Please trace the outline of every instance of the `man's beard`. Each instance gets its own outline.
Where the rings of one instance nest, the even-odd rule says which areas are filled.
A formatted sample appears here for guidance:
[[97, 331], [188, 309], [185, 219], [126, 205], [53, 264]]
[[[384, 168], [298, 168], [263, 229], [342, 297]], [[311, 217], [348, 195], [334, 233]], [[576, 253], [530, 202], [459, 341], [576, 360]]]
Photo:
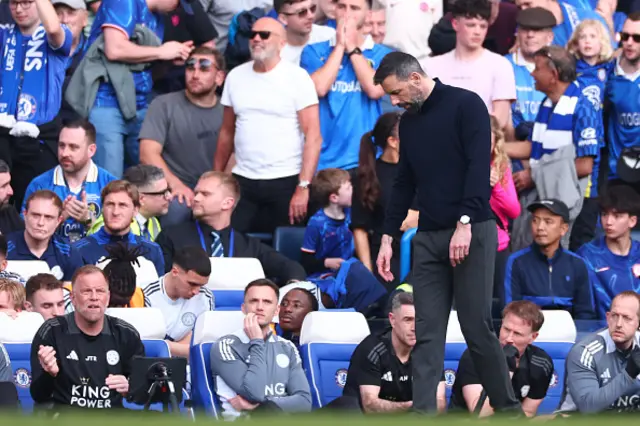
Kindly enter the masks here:
[[400, 103], [399, 106], [406, 109], [409, 112], [415, 112], [413, 113], [419, 112], [426, 99], [421, 95], [415, 95], [409, 102], [405, 103]]

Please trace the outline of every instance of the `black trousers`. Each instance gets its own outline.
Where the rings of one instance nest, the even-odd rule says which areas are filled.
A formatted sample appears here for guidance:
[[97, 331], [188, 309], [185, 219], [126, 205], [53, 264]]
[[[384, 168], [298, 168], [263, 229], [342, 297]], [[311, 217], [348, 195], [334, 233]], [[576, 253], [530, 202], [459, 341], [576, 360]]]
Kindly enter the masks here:
[[501, 318], [501, 312], [504, 306], [505, 297], [504, 294], [504, 283], [506, 271], [506, 265], [511, 252], [508, 247], [503, 250], [496, 252], [495, 263], [493, 286], [493, 295], [492, 318]]
[[519, 404], [514, 395], [504, 354], [494, 332], [490, 313], [492, 300], [494, 267], [497, 244], [497, 233], [495, 221], [489, 221], [473, 224], [469, 256], [459, 266], [451, 267], [449, 256], [449, 245], [454, 229], [417, 233], [413, 240], [413, 285], [416, 313], [416, 335], [417, 341], [412, 353], [413, 379], [413, 407], [415, 411], [435, 414], [437, 410], [436, 391], [443, 370], [446, 333], [452, 303], [455, 298], [460, 326], [482, 384], [495, 410], [507, 410], [517, 408]]
[[289, 226], [289, 204], [298, 184], [298, 175], [270, 180], [254, 180], [234, 175], [238, 181], [241, 189], [241, 197], [232, 217], [232, 225], [235, 230], [242, 233], [272, 233], [278, 226]]
[[570, 250], [575, 252], [583, 245], [593, 240], [595, 236], [595, 232], [600, 211], [597, 198], [585, 198], [583, 204], [582, 208], [573, 225], [570, 236]]

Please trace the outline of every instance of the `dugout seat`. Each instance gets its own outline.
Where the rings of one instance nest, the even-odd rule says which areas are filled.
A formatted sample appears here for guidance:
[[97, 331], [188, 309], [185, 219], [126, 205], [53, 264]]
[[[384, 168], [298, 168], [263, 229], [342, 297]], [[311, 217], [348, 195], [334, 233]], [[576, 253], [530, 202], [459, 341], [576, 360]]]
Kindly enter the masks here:
[[334, 312], [326, 311], [310, 312], [305, 318], [302, 326], [300, 338], [300, 351], [305, 372], [311, 388], [313, 408], [321, 408], [336, 398], [342, 396], [343, 389], [346, 382], [349, 365], [352, 354], [359, 343], [371, 333], [365, 317], [359, 312]]
[[36, 333], [45, 321], [39, 313], [25, 312], [21, 312], [15, 320], [5, 314], [0, 312], [0, 342], [3, 343], [9, 357], [13, 374], [13, 380], [17, 390], [20, 403], [22, 410], [26, 412], [32, 412], [34, 403], [30, 394], [30, 386], [32, 381], [30, 360], [31, 350], [31, 343]]
[[210, 416], [218, 417], [220, 412], [220, 405], [215, 390], [210, 364], [210, 353], [213, 343], [219, 338], [237, 331], [243, 327], [244, 315], [241, 311], [208, 311], [198, 317], [194, 326], [190, 351], [191, 373], [192, 385], [191, 389], [194, 408], [201, 410]]
[[252, 258], [210, 258], [212, 270], [207, 286], [214, 294], [216, 310], [239, 310], [243, 301], [244, 288], [252, 281], [261, 278], [266, 278], [261, 264], [258, 259]]
[[286, 256], [290, 259], [300, 263], [301, 257], [301, 248], [303, 243], [306, 227], [277, 227], [274, 233], [274, 246], [275, 250]]
[[451, 311], [449, 317], [447, 329], [445, 348], [444, 369], [446, 392], [447, 400], [449, 400], [456, 375], [460, 358], [467, 348], [466, 342], [463, 336], [456, 311]]
[[19, 275], [26, 281], [33, 276], [40, 273], [51, 273], [51, 270], [48, 265], [45, 261], [37, 260], [8, 260], [7, 263], [6, 271], [15, 273]]
[[564, 386], [565, 376], [565, 361], [568, 354], [576, 340], [577, 331], [571, 315], [566, 311], [556, 310], [558, 311], [543, 311], [545, 321], [534, 344], [547, 352], [552, 359], [554, 364], [554, 371], [547, 394], [540, 406], [538, 410], [538, 414], [549, 414], [558, 408], [561, 399]]

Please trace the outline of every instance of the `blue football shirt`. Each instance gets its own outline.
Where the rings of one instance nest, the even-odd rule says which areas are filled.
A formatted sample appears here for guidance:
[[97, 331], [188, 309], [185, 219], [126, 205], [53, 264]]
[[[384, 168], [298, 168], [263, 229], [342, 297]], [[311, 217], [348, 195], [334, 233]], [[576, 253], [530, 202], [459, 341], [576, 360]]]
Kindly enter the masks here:
[[[162, 41], [164, 32], [164, 19], [158, 14], [152, 12], [148, 7], [145, 0], [102, 0], [101, 4], [91, 28], [88, 45], [92, 44], [103, 32], [103, 27], [111, 27], [121, 30], [129, 39], [134, 33], [135, 26], [139, 24], [145, 26], [156, 34]], [[151, 92], [153, 82], [150, 69], [133, 73], [136, 90], [136, 102], [138, 110], [145, 109], [148, 105], [148, 99]], [[96, 99], [95, 106], [119, 107], [114, 87], [109, 83], [100, 83]]]
[[[27, 188], [24, 198], [22, 209], [23, 212], [26, 207], [26, 201], [33, 192], [44, 189], [54, 191], [63, 202], [70, 194], [80, 200], [82, 190], [85, 191], [89, 208], [94, 220], [101, 215], [101, 191], [108, 183], [117, 179], [112, 175], [92, 162], [85, 181], [80, 188], [69, 188], [63, 174], [62, 168], [58, 166], [33, 179]], [[85, 236], [86, 234], [85, 226], [72, 218], [68, 218], [60, 227], [58, 233], [73, 242]]]
[[[362, 89], [356, 75], [350, 59], [345, 54], [337, 77], [327, 95], [319, 99], [320, 121], [323, 143], [317, 170], [332, 168], [351, 169], [357, 167], [358, 163], [360, 141], [363, 134], [371, 130], [382, 112], [381, 100], [371, 100]], [[300, 64], [309, 74], [313, 74], [325, 64], [334, 48], [335, 40], [307, 45], [302, 52]], [[377, 69], [383, 57], [393, 50], [389, 48], [375, 43], [369, 35], [361, 49], [363, 54], [373, 69]]]
[[605, 98], [609, 101], [610, 109], [608, 116], [608, 128], [609, 170], [609, 179], [617, 178], [617, 162], [623, 149], [629, 147], [637, 145], [640, 140], [640, 73], [627, 77], [617, 63], [607, 81]]
[[10, 25], [5, 27], [0, 27], [0, 45], [3, 49], [2, 64], [0, 71], [0, 113], [5, 113], [15, 117], [17, 121], [24, 121], [39, 125], [49, 122], [55, 118], [60, 110], [62, 99], [62, 89], [65, 77], [66, 69], [69, 63], [72, 41], [72, 34], [66, 26], [62, 25], [65, 35], [64, 43], [58, 47], [51, 46], [48, 41], [46, 32], [43, 26], [39, 25], [31, 36], [22, 35], [17, 25]]
[[78, 251], [71, 246], [67, 241], [57, 235], [53, 235], [47, 248], [40, 258], [34, 255], [29, 249], [25, 240], [24, 233], [27, 231], [15, 231], [7, 235], [7, 260], [38, 260], [45, 261], [51, 270], [51, 273], [58, 279], [64, 281], [70, 281], [77, 268], [81, 267], [83, 263]]
[[301, 250], [310, 253], [314, 253], [317, 259], [336, 258], [340, 258], [347, 260], [353, 257], [355, 249], [353, 235], [350, 229], [351, 219], [351, 209], [345, 209], [345, 219], [341, 220], [334, 219], [326, 215], [324, 209], [320, 209], [311, 217], [307, 225]]

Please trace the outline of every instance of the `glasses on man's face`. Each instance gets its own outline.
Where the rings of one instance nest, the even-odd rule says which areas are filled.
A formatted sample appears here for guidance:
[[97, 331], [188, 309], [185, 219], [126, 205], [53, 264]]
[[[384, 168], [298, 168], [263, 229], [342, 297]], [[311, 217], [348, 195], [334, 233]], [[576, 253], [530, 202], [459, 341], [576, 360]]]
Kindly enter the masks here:
[[629, 38], [633, 38], [631, 39], [636, 43], [640, 43], [640, 34], [634, 34], [623, 32], [620, 35], [622, 41], [625, 42], [629, 40]]
[[212, 60], [207, 58], [189, 58], [185, 64], [186, 68], [190, 70], [195, 70], [197, 65], [200, 71], [208, 71], [213, 68], [216, 68]]
[[256, 36], [257, 34], [261, 40], [268, 40], [271, 35], [271, 31], [253, 31], [253, 29], [250, 33], [250, 40], [254, 39]]
[[148, 195], [150, 196], [167, 197], [167, 198], [171, 196], [172, 192], [171, 188], [167, 188], [165, 189], [160, 191], [152, 192], [140, 192], [140, 194]]
[[314, 4], [307, 8], [303, 8], [296, 11], [287, 13], [283, 12], [281, 13], [287, 16], [292, 16], [296, 15], [300, 18], [305, 18], [310, 13], [312, 16], [315, 15], [317, 8], [318, 7]]
[[19, 8], [17, 7], [21, 7], [22, 9], [26, 9], [30, 8], [33, 3], [35, 3], [35, 0], [30, 0], [28, 1], [10, 1], [9, 4], [10, 8], [15, 10]]

